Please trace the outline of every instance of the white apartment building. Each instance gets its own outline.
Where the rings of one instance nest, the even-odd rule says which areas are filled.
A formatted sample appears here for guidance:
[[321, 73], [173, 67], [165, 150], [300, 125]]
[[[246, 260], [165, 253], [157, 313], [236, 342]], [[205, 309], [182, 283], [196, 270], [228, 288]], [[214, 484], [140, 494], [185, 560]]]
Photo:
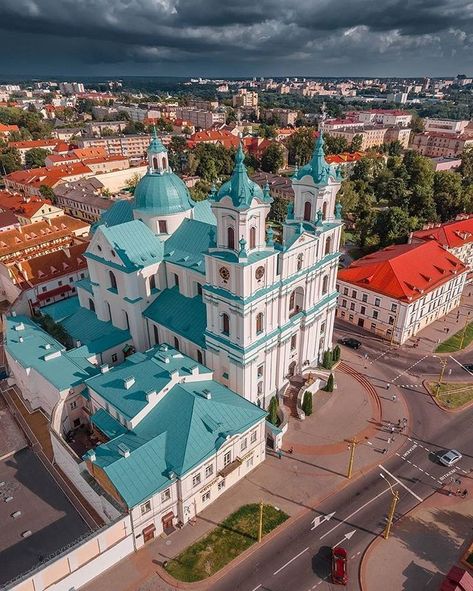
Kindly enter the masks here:
[[454, 135], [463, 133], [470, 122], [471, 121], [465, 120], [452, 120], [446, 119], [424, 118], [424, 131], [429, 132], [437, 132], [446, 134], [450, 134]]
[[347, 268], [339, 271], [337, 285], [339, 293], [337, 316], [343, 320], [358, 326], [392, 342], [402, 344], [421, 330], [459, 305], [466, 278], [466, 267], [460, 260], [432, 240], [418, 244], [409, 244], [392, 246], [355, 261]]
[[389, 126], [400, 126], [405, 127], [409, 126], [412, 121], [412, 115], [406, 111], [396, 109], [392, 110], [384, 109], [372, 109], [365, 111], [358, 111], [352, 115], [355, 115], [358, 121], [365, 123], [371, 123]]

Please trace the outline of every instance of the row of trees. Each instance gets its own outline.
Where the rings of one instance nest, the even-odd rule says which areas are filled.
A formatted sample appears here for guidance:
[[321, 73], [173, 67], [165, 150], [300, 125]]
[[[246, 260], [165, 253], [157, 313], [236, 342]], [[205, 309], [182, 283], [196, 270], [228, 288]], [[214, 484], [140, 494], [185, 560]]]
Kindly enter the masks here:
[[427, 222], [444, 222], [452, 219], [460, 213], [473, 211], [473, 151], [468, 151], [463, 154], [460, 172], [448, 171], [434, 171], [431, 160], [409, 150], [404, 156], [393, 156], [388, 158], [386, 164], [382, 158], [364, 158], [355, 165], [351, 177], [343, 182], [339, 195], [345, 214], [352, 213], [355, 219], [355, 238], [360, 247], [373, 246], [385, 246], [406, 241], [410, 231], [417, 229]]

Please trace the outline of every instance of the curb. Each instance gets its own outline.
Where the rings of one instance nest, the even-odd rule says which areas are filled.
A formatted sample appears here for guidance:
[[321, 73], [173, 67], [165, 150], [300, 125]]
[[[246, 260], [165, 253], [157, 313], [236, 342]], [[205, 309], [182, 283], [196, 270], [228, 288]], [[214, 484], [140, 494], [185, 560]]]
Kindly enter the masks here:
[[473, 400], [470, 401], [459, 407], [455, 409], [451, 409], [446, 407], [438, 401], [435, 395], [431, 391], [428, 385], [427, 379], [423, 381], [423, 387], [424, 387], [435, 404], [439, 409], [447, 413], [454, 414], [459, 413], [473, 406]]

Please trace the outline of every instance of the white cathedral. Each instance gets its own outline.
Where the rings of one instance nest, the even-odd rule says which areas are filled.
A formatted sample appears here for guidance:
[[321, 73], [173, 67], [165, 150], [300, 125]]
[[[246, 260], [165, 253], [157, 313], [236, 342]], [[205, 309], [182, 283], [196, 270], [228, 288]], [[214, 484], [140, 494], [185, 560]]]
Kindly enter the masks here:
[[[325, 162], [323, 134], [317, 138], [311, 162], [296, 171], [292, 179], [294, 198], [283, 226], [282, 241], [275, 241], [273, 229], [265, 227], [272, 200], [267, 185], [263, 190], [248, 177], [241, 145], [236, 154], [234, 169], [230, 179], [217, 190], [213, 187], [207, 201], [194, 203], [184, 183], [170, 168], [167, 151], [155, 133], [148, 149], [148, 172], [137, 185], [133, 201], [116, 203], [96, 226], [87, 254], [90, 279], [77, 285], [80, 305], [94, 312], [99, 320], [110, 321], [115, 327], [130, 331], [135, 351], [144, 351], [157, 344], [166, 343], [214, 371], [214, 379], [252, 402], [266, 409], [272, 396], [282, 392], [290, 377], [316, 366], [325, 351], [331, 347], [337, 297], [336, 285], [341, 227], [341, 207], [335, 200], [341, 181], [340, 171]], [[123, 359], [116, 353], [110, 361], [119, 364]]]

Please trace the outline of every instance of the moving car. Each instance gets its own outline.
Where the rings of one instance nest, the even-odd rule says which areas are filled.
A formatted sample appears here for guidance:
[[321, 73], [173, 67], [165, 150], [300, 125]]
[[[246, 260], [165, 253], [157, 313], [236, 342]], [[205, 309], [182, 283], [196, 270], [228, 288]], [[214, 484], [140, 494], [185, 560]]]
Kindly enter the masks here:
[[439, 462], [445, 466], [450, 467], [457, 463], [462, 457], [462, 454], [458, 451], [453, 449], [446, 452], [438, 456]]
[[354, 338], [350, 337], [343, 337], [345, 338], [341, 338], [339, 342], [344, 345], [353, 349], [358, 349], [360, 348], [362, 343], [358, 340]]
[[345, 549], [341, 547], [336, 547], [332, 549], [332, 570], [331, 574], [332, 578], [332, 583], [336, 584], [347, 585], [348, 581], [347, 558], [347, 553]]

